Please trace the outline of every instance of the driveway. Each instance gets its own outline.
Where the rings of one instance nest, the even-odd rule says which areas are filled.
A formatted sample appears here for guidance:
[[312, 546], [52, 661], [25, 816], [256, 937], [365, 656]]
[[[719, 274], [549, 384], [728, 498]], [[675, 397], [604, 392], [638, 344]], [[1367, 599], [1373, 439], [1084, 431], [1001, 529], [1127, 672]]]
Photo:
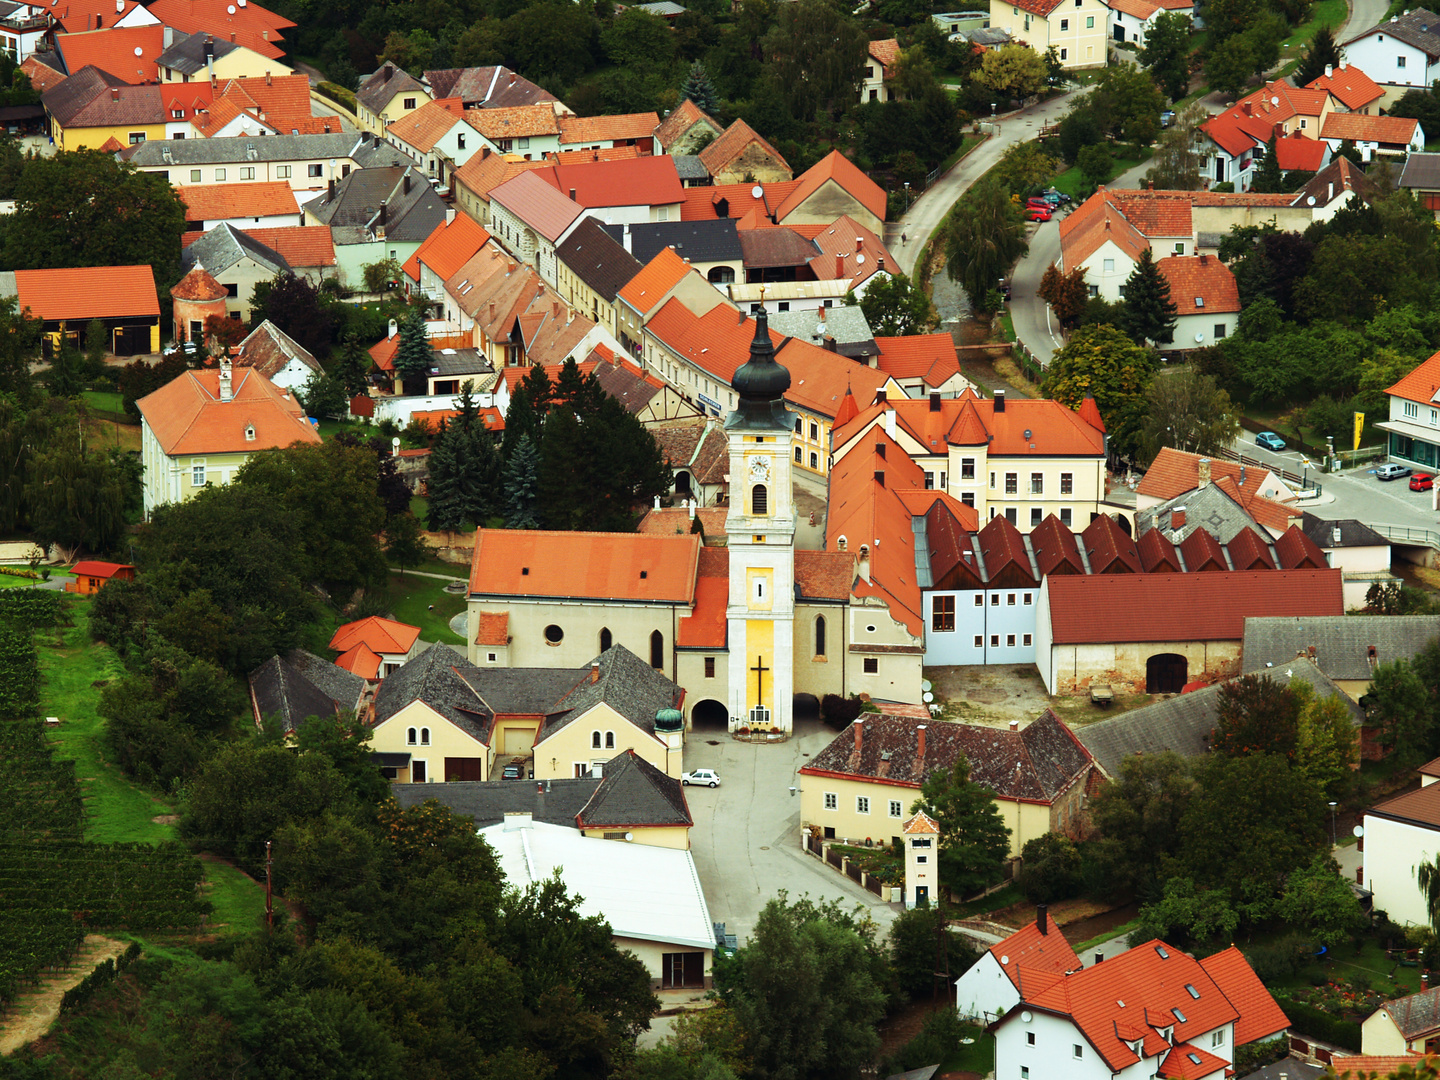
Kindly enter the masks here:
[[1350, 0], [1350, 16], [1342, 31], [1338, 29], [1335, 36], [1337, 43], [1342, 43], [1379, 24], [1389, 7], [1385, 0]]
[[796, 771], [835, 737], [835, 732], [816, 721], [798, 721], [795, 736], [785, 743], [765, 745], [735, 741], [723, 732], [692, 731], [687, 735], [684, 756], [685, 769], [714, 768], [723, 780], [717, 789], [690, 787], [685, 790], [694, 825], [691, 831], [691, 848], [713, 921], [721, 922], [745, 944], [764, 905], [784, 888], [793, 899], [807, 893], [816, 900], [838, 899], [848, 908], [861, 903], [879, 926], [882, 939], [901, 907], [890, 905], [800, 849], [799, 778]]
[[913, 277], [918, 259], [927, 240], [954, 203], [966, 190], [998, 161], [1003, 152], [1011, 146], [1035, 138], [1041, 127], [1057, 122], [1068, 110], [1070, 100], [1077, 91], [1071, 91], [1026, 109], [998, 117], [999, 133], [988, 138], [919, 197], [901, 219], [886, 224], [884, 237], [886, 245], [907, 275]]

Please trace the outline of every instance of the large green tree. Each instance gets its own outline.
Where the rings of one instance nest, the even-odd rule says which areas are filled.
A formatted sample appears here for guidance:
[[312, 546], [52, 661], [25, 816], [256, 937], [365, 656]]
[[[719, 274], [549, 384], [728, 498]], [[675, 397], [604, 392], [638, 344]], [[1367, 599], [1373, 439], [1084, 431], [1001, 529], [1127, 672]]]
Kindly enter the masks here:
[[911, 812], [924, 811], [940, 826], [938, 862], [940, 880], [943, 886], [963, 897], [971, 895], [1000, 880], [1010, 849], [1010, 833], [998, 810], [993, 792], [970, 779], [970, 762], [960, 754], [949, 769], [938, 769], [929, 774], [922, 783], [920, 796], [911, 807]]
[[[913, 284], [905, 274], [897, 269], [894, 274], [878, 275], [872, 278], [863, 296], [858, 302], [872, 331], [879, 336], [904, 336], [931, 332], [938, 322], [933, 306], [923, 290]], [[852, 292], [843, 299], [846, 304], [856, 303], [854, 296]]]
[[1086, 396], [1094, 396], [1111, 438], [1111, 444], [1125, 454], [1134, 452], [1138, 433], [1144, 421], [1146, 396], [1158, 362], [1152, 352], [1137, 345], [1122, 332], [1109, 325], [1084, 326], [1074, 333], [1066, 346], [1055, 354], [1047, 370], [1044, 385], [1045, 395], [1077, 410]]
[[855, 100], [869, 44], [858, 23], [840, 8], [821, 0], [799, 0], [779, 6], [775, 23], [764, 39], [763, 47], [767, 67], [792, 117], [804, 123], [839, 110]]
[[457, 403], [459, 415], [448, 420], [431, 456], [428, 519], [428, 527], [434, 530], [455, 531], [467, 526], [480, 528], [492, 516], [501, 511], [503, 464], [494, 434], [487, 429], [467, 383]]
[[992, 313], [995, 309], [999, 283], [1010, 271], [1015, 262], [1029, 250], [1020, 209], [996, 180], [985, 180], [971, 187], [953, 208], [947, 220], [945, 243], [948, 275], [964, 287], [973, 311]]
[[1138, 55], [1141, 63], [1145, 66], [1170, 100], [1176, 102], [1187, 95], [1190, 78], [1189, 64], [1191, 27], [1189, 18], [1180, 12], [1161, 11], [1145, 34], [1145, 43]]
[[1158, 344], [1171, 344], [1176, 325], [1176, 305], [1171, 297], [1169, 283], [1161, 272], [1150, 248], [1143, 248], [1125, 285], [1122, 328], [1134, 342], [1141, 343], [1148, 341]]
[[1296, 751], [1301, 703], [1286, 685], [1265, 674], [1250, 674], [1227, 682], [1220, 688], [1216, 711], [1216, 724], [1211, 737], [1212, 751], [1234, 757], [1256, 754], [1273, 754], [1288, 760], [1293, 759]]
[[1143, 424], [1139, 433], [1138, 448], [1143, 460], [1152, 460], [1162, 447], [1170, 447], [1188, 452], [1210, 455], [1218, 454], [1222, 447], [1229, 446], [1240, 433], [1239, 412], [1224, 389], [1220, 388], [1213, 376], [1187, 371], [1158, 375], [1147, 390]]
[[1036, 94], [1045, 85], [1046, 71], [1044, 60], [1033, 48], [1021, 43], [1011, 43], [985, 53], [978, 76], [979, 82], [1000, 98], [999, 104], [1008, 107], [1008, 99], [1023, 98]]
[[1098, 830], [1098, 853], [1106, 870], [1106, 880], [1118, 893], [1129, 887], [1145, 895], [1157, 895], [1160, 883], [1180, 851], [1182, 840], [1181, 824], [1196, 790], [1186, 761], [1173, 752], [1125, 757], [1118, 776], [1100, 789], [1091, 803], [1092, 818]]
[[401, 322], [399, 329], [399, 343], [394, 361], [396, 373], [401, 377], [404, 392], [408, 394], [423, 393], [427, 374], [434, 363], [434, 354], [428, 340], [423, 309], [417, 306], [411, 308]]
[[1187, 106], [1174, 117], [1170, 126], [1160, 134], [1151, 167], [1145, 174], [1146, 180], [1157, 188], [1169, 190], [1196, 190], [1202, 186], [1201, 169], [1204, 155], [1201, 149], [1199, 127], [1210, 117], [1204, 106], [1196, 102]]

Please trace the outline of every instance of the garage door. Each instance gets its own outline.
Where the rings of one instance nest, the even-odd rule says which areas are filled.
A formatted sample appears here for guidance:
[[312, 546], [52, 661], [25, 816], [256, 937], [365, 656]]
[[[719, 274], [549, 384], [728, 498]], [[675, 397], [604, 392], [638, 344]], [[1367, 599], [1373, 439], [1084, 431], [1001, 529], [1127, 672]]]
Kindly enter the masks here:
[[535, 732], [533, 728], [507, 728], [505, 738], [504, 753], [513, 755], [528, 753], [532, 750]]

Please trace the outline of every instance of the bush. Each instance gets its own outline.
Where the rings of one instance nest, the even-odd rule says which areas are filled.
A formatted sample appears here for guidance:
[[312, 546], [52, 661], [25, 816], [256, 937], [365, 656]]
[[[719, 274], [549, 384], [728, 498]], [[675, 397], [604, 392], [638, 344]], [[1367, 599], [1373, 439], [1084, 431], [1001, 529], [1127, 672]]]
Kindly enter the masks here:
[[1234, 1075], [1243, 1077], [1287, 1055], [1288, 1051], [1288, 1039], [1280, 1038], [1262, 1042], [1253, 1042], [1237, 1048], [1235, 1052], [1234, 1064]]
[[1074, 842], [1062, 835], [1048, 833], [1031, 839], [1022, 848], [1022, 867], [1014, 881], [1031, 903], [1045, 903], [1078, 895], [1081, 885], [1081, 856]]
[[352, 113], [357, 112], [357, 100], [355, 94], [340, 85], [330, 82], [320, 82], [316, 88], [317, 92], [349, 109]]
[[975, 1030], [962, 1024], [954, 1007], [943, 1007], [927, 1019], [920, 1033], [903, 1046], [893, 1059], [888, 1062], [883, 1071], [885, 1075], [896, 1072], [920, 1068], [947, 1059], [959, 1050], [963, 1037], [974, 1036]]
[[1247, 961], [1261, 982], [1268, 986], [1284, 981], [1294, 976], [1310, 958], [1310, 948], [1297, 938], [1287, 938], [1272, 943], [1259, 945], [1243, 950]]
[[862, 702], [856, 697], [845, 698], [834, 694], [825, 694], [821, 701], [821, 713], [825, 722], [836, 728], [843, 728], [858, 718], [863, 708]]
[[1290, 1021], [1290, 1030], [1358, 1053], [1361, 1047], [1361, 1026], [1358, 1022], [1339, 1019], [1321, 1010], [1286, 999], [1280, 1002], [1281, 1007]]

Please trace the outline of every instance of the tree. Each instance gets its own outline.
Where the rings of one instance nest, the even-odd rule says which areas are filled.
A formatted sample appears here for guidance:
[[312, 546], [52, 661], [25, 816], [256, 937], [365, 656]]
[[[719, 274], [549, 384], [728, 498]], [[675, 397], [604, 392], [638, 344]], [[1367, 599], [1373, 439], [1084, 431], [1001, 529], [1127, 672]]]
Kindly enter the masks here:
[[311, 373], [303, 389], [298, 391], [296, 395], [308, 416], [315, 417], [344, 418], [348, 413], [349, 405], [343, 384], [329, 373], [322, 370]]
[[[912, 1000], [934, 996], [938, 971], [948, 969], [952, 980], [967, 971], [978, 957], [964, 936], [951, 934], [947, 929], [948, 921], [941, 906], [926, 905], [901, 912], [891, 926], [887, 941], [892, 969], [901, 992]], [[943, 962], [937, 963], [943, 949]]]
[[804, 124], [822, 113], [828, 115], [855, 100], [869, 44], [857, 21], [822, 0], [801, 0], [779, 6], [775, 24], [764, 37], [763, 48], [767, 66], [790, 116]]
[[1277, 913], [1288, 924], [1303, 928], [1313, 940], [1331, 949], [1339, 945], [1365, 924], [1366, 917], [1349, 882], [1340, 875], [1338, 865], [1328, 852], [1289, 873]]
[[1006, 194], [1024, 194], [1048, 183], [1057, 169], [1058, 163], [1041, 142], [1018, 142], [1005, 151], [995, 169], [995, 176]]
[[1328, 24], [1321, 27], [1315, 34], [1294, 73], [1295, 85], [1303, 87], [1326, 74], [1327, 68], [1338, 70], [1343, 56], [1343, 51], [1336, 42], [1333, 30]]
[[948, 889], [962, 896], [970, 896], [999, 880], [1010, 849], [1010, 834], [996, 806], [993, 792], [970, 780], [970, 762], [960, 754], [950, 769], [936, 769], [922, 782], [920, 798], [911, 806], [911, 812], [924, 811], [940, 826], [938, 862], [940, 881]]
[[[881, 336], [905, 336], [929, 332], [938, 324], [938, 318], [930, 301], [923, 290], [914, 285], [906, 275], [897, 268], [893, 274], [876, 275], [871, 280], [863, 297], [858, 302], [867, 322], [874, 333]], [[848, 305], [856, 303], [853, 292], [847, 294], [843, 302]]]
[[679, 93], [682, 100], [689, 99], [703, 112], [712, 115], [719, 110], [719, 97], [710, 79], [704, 64], [697, 59], [691, 64], [685, 80], [680, 88]]
[[404, 272], [399, 262], [391, 257], [362, 266], [362, 274], [365, 291], [371, 294], [382, 294], [392, 289], [398, 288]]
[[1045, 395], [1077, 410], [1086, 396], [1094, 396], [1111, 439], [1111, 445], [1123, 453], [1133, 453], [1138, 432], [1144, 421], [1145, 398], [1158, 362], [1151, 352], [1135, 344], [1119, 330], [1107, 325], [1084, 326], [1073, 334], [1068, 344], [1056, 353], [1047, 371], [1044, 386]]
[[411, 308], [400, 323], [399, 333], [400, 339], [394, 363], [396, 372], [402, 377], [405, 392], [411, 394], [423, 392], [427, 375], [434, 362], [434, 355], [428, 340], [423, 309], [417, 306]]
[[1078, 154], [1077, 164], [1086, 183], [1093, 188], [1097, 188], [1109, 179], [1113, 166], [1113, 159], [1107, 146], [1103, 142], [1084, 147]]
[[1028, 840], [1021, 851], [1022, 868], [1016, 878], [1016, 884], [1031, 903], [1047, 903], [1077, 895], [1081, 882], [1081, 857], [1078, 849], [1071, 839], [1060, 834], [1049, 832]]
[[1145, 43], [1138, 55], [1140, 62], [1145, 66], [1170, 100], [1176, 102], [1187, 95], [1190, 77], [1190, 20], [1179, 12], [1162, 11], [1145, 34]]
[[402, 578], [405, 567], [418, 566], [423, 560], [427, 550], [423, 541], [421, 526], [413, 514], [407, 512], [393, 517], [387, 523], [385, 529], [386, 543], [385, 552], [387, 559], [400, 566]]
[[876, 1026], [885, 1009], [885, 957], [874, 940], [874, 926], [843, 911], [836, 902], [819, 903], [803, 898], [792, 903], [783, 889], [762, 911], [746, 944], [732, 957], [715, 963], [715, 990], [747, 1036], [746, 1050], [753, 1063], [748, 1075], [759, 1080], [784, 1080], [813, 1076], [853, 1076], [861, 1062], [869, 1061], [881, 1045]]
[[1104, 133], [1093, 109], [1091, 99], [1088, 95], [1075, 100], [1070, 112], [1058, 124], [1059, 144], [1063, 158], [1069, 164], [1075, 164], [1081, 151], [1086, 147], [1097, 144], [1103, 139]]
[[287, 270], [270, 281], [256, 284], [252, 301], [251, 330], [267, 319], [313, 355], [321, 360], [329, 356], [331, 344], [331, 319], [318, 289], [305, 278]]
[[351, 398], [365, 394], [368, 389], [366, 374], [370, 366], [370, 359], [366, 350], [359, 337], [353, 334], [347, 334], [342, 341], [342, 348], [339, 356], [330, 370], [330, 374], [343, 386], [347, 396]]
[[949, 216], [945, 242], [948, 274], [964, 288], [973, 310], [980, 312], [994, 312], [998, 283], [1028, 249], [1023, 220], [1018, 207], [995, 180], [986, 180], [973, 185], [959, 200]]
[[1140, 145], [1148, 144], [1154, 140], [1159, 130], [1159, 116], [1166, 102], [1150, 74], [1132, 65], [1122, 64], [1106, 67], [1091, 97], [1092, 105], [1104, 130]]
[[1296, 751], [1301, 703], [1283, 684], [1265, 675], [1250, 674], [1224, 683], [1220, 689], [1217, 704], [1217, 722], [1211, 736], [1211, 750], [1233, 757], [1255, 754], [1273, 754], [1288, 761], [1293, 759]]
[[505, 466], [504, 478], [505, 516], [507, 529], [537, 529], [539, 525], [535, 507], [538, 491], [539, 456], [534, 444], [529, 435], [524, 435], [516, 446]]
[[241, 321], [217, 314], [207, 315], [203, 325], [204, 341], [212, 344], [218, 351], [227, 352], [231, 348], [239, 345], [246, 335], [245, 326]]
[[486, 428], [467, 384], [457, 402], [460, 415], [448, 421], [431, 455], [430, 474], [429, 527], [433, 530], [455, 531], [467, 525], [482, 526], [497, 512], [500, 497], [502, 463], [494, 436]]
[[44, 548], [55, 542], [66, 548], [86, 548], [97, 553], [114, 549], [126, 527], [125, 511], [130, 498], [128, 477], [102, 447], [89, 447], [65, 438], [33, 454], [27, 470], [29, 476], [24, 489], [30, 525], [36, 539]]
[[1046, 70], [1044, 59], [1029, 46], [1018, 43], [1009, 43], [998, 49], [985, 52], [978, 77], [979, 82], [996, 94], [1009, 98], [1022, 99], [1037, 94], [1045, 84]]
[[1176, 306], [1171, 297], [1169, 283], [1161, 273], [1149, 247], [1144, 247], [1126, 283], [1122, 328], [1131, 339], [1137, 342], [1151, 341], [1157, 344], [1168, 344], [1172, 342], [1176, 323]]
[[1378, 741], [1400, 761], [1417, 761], [1423, 757], [1427, 744], [1428, 691], [1419, 677], [1405, 660], [1399, 659], [1392, 662], [1379, 664], [1374, 670], [1369, 693], [1368, 719], [1380, 729]]
[[1186, 761], [1170, 751], [1124, 758], [1119, 776], [1104, 785], [1091, 802], [1092, 819], [1099, 832], [1099, 854], [1108, 871], [1106, 876], [1117, 892], [1128, 887], [1152, 896], [1179, 852], [1182, 843], [1181, 824], [1195, 791]]
[[1043, 275], [1038, 295], [1048, 303], [1062, 327], [1072, 328], [1079, 323], [1089, 300], [1084, 267], [1077, 266], [1067, 273], [1063, 273], [1053, 263]]
[[1248, 82], [1255, 68], [1255, 53], [1251, 40], [1245, 35], [1235, 35], [1214, 46], [1206, 60], [1205, 67], [1205, 77], [1211, 87], [1230, 95], [1238, 95]]
[[1432, 860], [1421, 862], [1414, 870], [1418, 886], [1425, 900], [1427, 918], [1431, 928], [1440, 934], [1440, 855], [1436, 855]]
[[1209, 117], [1209, 113], [1197, 101], [1183, 109], [1172, 121], [1171, 126], [1160, 134], [1151, 167], [1145, 174], [1146, 180], [1158, 188], [1168, 190], [1195, 190], [1201, 187], [1201, 163], [1204, 156], [1199, 145], [1199, 128]]
[[1187, 877], [1171, 877], [1164, 885], [1163, 895], [1156, 901], [1141, 907], [1137, 919], [1138, 925], [1127, 940], [1136, 945], [1158, 938], [1172, 945], [1203, 941], [1217, 937], [1227, 939], [1233, 935], [1241, 920], [1224, 891], [1216, 889], [1198, 889], [1194, 881]]
[[1147, 391], [1143, 425], [1140, 431], [1138, 445], [1142, 460], [1151, 461], [1162, 447], [1169, 446], [1184, 451], [1213, 456], [1236, 439], [1240, 432], [1239, 412], [1226, 391], [1220, 388], [1212, 376], [1187, 370], [1155, 377]]
[[1251, 190], [1258, 193], [1279, 193], [1286, 190], [1278, 159], [1276, 135], [1272, 130], [1260, 167], [1252, 184]]

